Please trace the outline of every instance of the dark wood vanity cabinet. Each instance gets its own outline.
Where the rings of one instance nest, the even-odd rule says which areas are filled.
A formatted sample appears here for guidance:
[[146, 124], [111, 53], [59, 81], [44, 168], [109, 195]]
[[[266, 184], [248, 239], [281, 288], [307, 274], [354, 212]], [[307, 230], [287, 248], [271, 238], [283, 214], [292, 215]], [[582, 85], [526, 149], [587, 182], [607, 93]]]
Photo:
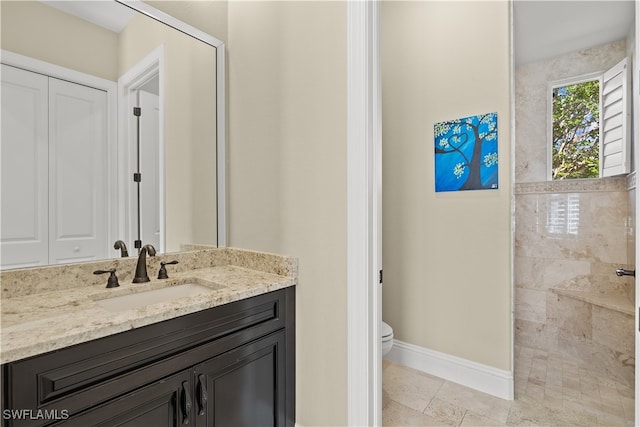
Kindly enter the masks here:
[[37, 356], [3, 365], [2, 369], [3, 379], [2, 417], [4, 426], [42, 426], [46, 425], [97, 426], [293, 426], [295, 421], [295, 287], [276, 291]]
[[285, 382], [286, 361], [279, 356], [285, 344], [284, 332], [278, 332], [218, 356], [197, 366], [194, 371], [196, 386], [196, 407], [195, 426], [258, 426], [285, 425], [284, 420], [280, 421], [276, 415], [286, 411], [285, 387], [277, 387]]
[[76, 426], [80, 427], [93, 426], [128, 426], [132, 427], [145, 426], [178, 426], [191, 420], [191, 412], [183, 409], [190, 400], [191, 376], [190, 371], [186, 370], [155, 382], [123, 396], [70, 417], [52, 425]]

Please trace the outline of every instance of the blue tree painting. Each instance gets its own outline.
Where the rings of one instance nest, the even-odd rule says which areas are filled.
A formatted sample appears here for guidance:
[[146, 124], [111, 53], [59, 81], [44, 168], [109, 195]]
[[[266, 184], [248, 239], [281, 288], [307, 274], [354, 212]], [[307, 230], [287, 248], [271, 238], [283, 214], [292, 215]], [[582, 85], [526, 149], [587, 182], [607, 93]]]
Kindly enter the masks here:
[[498, 149], [497, 126], [497, 113], [488, 113], [482, 115], [472, 116], [455, 120], [437, 123], [434, 125], [435, 145], [435, 182], [436, 192], [487, 189], [498, 189]]

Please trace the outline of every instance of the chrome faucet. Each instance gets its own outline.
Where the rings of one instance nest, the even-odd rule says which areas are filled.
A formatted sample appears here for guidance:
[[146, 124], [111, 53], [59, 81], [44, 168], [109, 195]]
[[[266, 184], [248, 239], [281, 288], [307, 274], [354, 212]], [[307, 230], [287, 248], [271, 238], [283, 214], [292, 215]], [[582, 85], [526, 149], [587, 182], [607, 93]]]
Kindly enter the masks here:
[[140, 283], [149, 282], [150, 280], [147, 273], [146, 258], [147, 252], [151, 256], [155, 256], [156, 252], [155, 248], [150, 244], [148, 244], [141, 248], [133, 281], [133, 283]]

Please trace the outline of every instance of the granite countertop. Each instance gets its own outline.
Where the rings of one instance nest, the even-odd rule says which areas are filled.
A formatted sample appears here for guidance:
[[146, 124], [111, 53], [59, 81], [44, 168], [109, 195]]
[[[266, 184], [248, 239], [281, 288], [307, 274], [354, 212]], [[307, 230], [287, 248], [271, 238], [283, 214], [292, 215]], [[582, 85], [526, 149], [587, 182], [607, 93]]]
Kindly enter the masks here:
[[[205, 252], [212, 255], [210, 265], [191, 269], [188, 264], [181, 266], [182, 271], [169, 271], [170, 278], [162, 280], [151, 278], [150, 282], [139, 284], [120, 279], [120, 287], [108, 289], [104, 286], [108, 275], [101, 276], [101, 285], [69, 285], [59, 290], [50, 290], [53, 286], [44, 287], [34, 286], [35, 291], [29, 293], [17, 292], [9, 296], [3, 294], [1, 309], [0, 348], [0, 362], [5, 363], [44, 353], [143, 326], [291, 286], [297, 284], [297, 261], [293, 258], [255, 252], [224, 248]], [[153, 304], [127, 310], [115, 311], [101, 307], [96, 301], [106, 298], [183, 284], [194, 283], [211, 288], [210, 292]], [[3, 292], [11, 294], [4, 283], [8, 278], [3, 276]], [[201, 252], [188, 253], [199, 260]], [[104, 262], [82, 266], [90, 269]], [[156, 271], [149, 268], [149, 276]], [[161, 260], [152, 260], [156, 265]], [[106, 268], [102, 264], [97, 268]]]

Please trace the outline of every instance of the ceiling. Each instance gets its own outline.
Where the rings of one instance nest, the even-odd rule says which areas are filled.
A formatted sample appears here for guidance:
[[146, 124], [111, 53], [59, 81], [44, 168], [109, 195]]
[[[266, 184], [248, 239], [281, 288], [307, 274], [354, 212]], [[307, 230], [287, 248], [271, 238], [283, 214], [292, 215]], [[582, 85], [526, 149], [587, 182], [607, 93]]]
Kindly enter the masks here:
[[[514, 45], [516, 65], [538, 61], [575, 51], [608, 43], [625, 38], [633, 27], [634, 19], [634, 0], [514, 0]], [[75, 1], [39, 0], [44, 3], [88, 20], [116, 32], [120, 32], [134, 15], [133, 11], [112, 1]]]
[[633, 28], [635, 12], [634, 1], [602, 0], [597, 1], [583, 0], [551, 1], [539, 0], [514, 0], [514, 48], [516, 66], [553, 57], [575, 51], [608, 43], [625, 38]]
[[119, 33], [126, 27], [129, 21], [136, 13], [134, 10], [112, 1], [96, 0], [73, 1], [67, 0], [39, 0], [43, 3], [69, 14], [76, 16], [114, 32]]

